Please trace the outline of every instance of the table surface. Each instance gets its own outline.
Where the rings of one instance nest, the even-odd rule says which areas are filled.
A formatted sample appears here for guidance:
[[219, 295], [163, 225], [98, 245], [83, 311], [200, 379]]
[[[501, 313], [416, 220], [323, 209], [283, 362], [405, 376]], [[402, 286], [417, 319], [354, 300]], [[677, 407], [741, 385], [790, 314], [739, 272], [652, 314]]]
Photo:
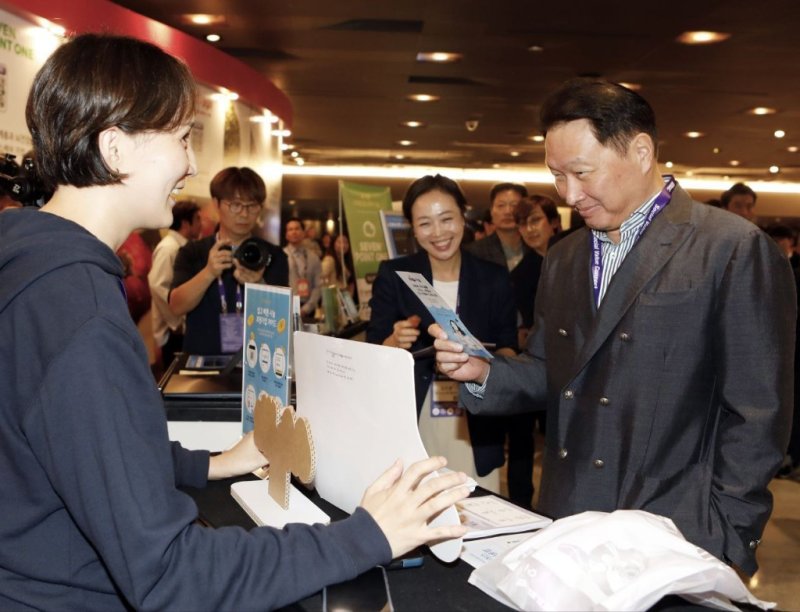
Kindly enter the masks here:
[[[397, 611], [414, 610], [492, 611], [509, 609], [467, 582], [473, 567], [461, 560], [448, 564], [442, 562], [432, 555], [426, 546], [413, 554], [425, 557], [423, 567], [388, 571], [387, 573], [394, 606]], [[249, 529], [255, 524], [230, 494], [230, 485], [240, 478], [209, 482], [205, 489], [186, 488], [182, 489], [194, 498], [199, 508], [201, 520], [213, 527], [234, 525]], [[322, 597], [319, 593], [284, 609], [289, 610], [318, 611], [322, 609]], [[320, 498], [314, 491], [307, 493], [308, 497], [334, 520], [344, 518], [346, 514]], [[303, 490], [303, 484], [294, 483], [297, 488]]]

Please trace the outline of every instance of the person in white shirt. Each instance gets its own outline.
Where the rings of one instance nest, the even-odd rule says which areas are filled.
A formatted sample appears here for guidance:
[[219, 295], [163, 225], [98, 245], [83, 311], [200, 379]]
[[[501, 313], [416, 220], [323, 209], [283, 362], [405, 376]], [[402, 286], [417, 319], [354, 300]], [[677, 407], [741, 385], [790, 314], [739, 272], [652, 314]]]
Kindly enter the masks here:
[[176, 352], [181, 350], [185, 320], [185, 315], [175, 315], [168, 305], [168, 295], [172, 283], [175, 260], [178, 250], [190, 240], [195, 240], [201, 236], [201, 221], [198, 204], [191, 201], [177, 202], [173, 209], [173, 221], [167, 233], [153, 251], [153, 262], [148, 277], [152, 300], [152, 331], [156, 347], [161, 349], [161, 362], [166, 369], [172, 361]]
[[312, 251], [304, 246], [305, 232], [302, 222], [298, 219], [292, 218], [285, 223], [285, 235], [287, 244], [284, 250], [289, 259], [289, 281], [294, 295], [300, 296], [301, 308], [301, 315], [305, 318], [313, 317], [321, 297], [322, 274], [320, 258]]

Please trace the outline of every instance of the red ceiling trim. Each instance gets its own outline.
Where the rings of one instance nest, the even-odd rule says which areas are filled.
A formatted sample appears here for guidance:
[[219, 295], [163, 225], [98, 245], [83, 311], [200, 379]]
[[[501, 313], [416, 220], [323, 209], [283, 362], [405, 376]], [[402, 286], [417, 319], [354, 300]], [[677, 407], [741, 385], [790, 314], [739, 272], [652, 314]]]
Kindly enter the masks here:
[[258, 107], [264, 107], [282, 119], [287, 127], [291, 127], [293, 116], [291, 103], [285, 93], [262, 75], [239, 60], [228, 55], [206, 43], [168, 26], [105, 0], [0, 0], [0, 7], [34, 21], [40, 17], [62, 26], [70, 33], [106, 32], [135, 37], [155, 43], [168, 52], [184, 60], [189, 65], [197, 81], [212, 86], [224, 87], [239, 94], [240, 99]]

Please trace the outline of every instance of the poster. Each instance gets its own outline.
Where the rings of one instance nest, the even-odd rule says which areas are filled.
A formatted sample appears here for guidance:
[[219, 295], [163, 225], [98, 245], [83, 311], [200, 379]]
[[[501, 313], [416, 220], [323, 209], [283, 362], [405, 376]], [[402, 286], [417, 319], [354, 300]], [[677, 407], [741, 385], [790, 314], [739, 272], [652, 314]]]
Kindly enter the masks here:
[[380, 214], [381, 210], [392, 210], [392, 201], [389, 187], [379, 187], [339, 181], [340, 200], [346, 217], [355, 272], [359, 303], [363, 305], [368, 303], [371, 296], [372, 286], [380, 261], [389, 258], [384, 236]]
[[291, 292], [289, 288], [265, 285], [248, 284], [245, 287], [243, 374], [242, 417], [242, 432], [246, 433], [254, 428], [254, 412], [256, 401], [264, 395], [276, 398], [281, 406], [289, 406], [290, 392], [290, 379], [289, 375], [291, 324]]

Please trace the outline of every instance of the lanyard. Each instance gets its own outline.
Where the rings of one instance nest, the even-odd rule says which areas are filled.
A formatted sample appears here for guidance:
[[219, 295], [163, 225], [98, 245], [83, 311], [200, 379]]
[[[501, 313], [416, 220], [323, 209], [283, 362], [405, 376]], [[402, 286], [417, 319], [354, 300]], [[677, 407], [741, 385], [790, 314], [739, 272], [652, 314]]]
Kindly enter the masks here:
[[[676, 182], [673, 175], [664, 175], [665, 184], [661, 191], [656, 197], [647, 215], [645, 220], [639, 228], [634, 238], [634, 243], [638, 242], [644, 232], [653, 220], [670, 202], [672, 193], [676, 185]], [[603, 270], [602, 251], [601, 242], [594, 232], [590, 232], [591, 246], [591, 272], [595, 305], [599, 307], [600, 295], [600, 289], [602, 285]]]
[[[307, 255], [305, 248], [292, 248], [292, 258], [294, 261], [294, 265], [297, 277], [298, 278], [305, 278], [308, 266]], [[299, 266], [299, 260], [302, 258], [303, 262], [302, 273]]]
[[[222, 279], [218, 277], [217, 280], [218, 289], [220, 297], [222, 314], [226, 314], [228, 310], [227, 300], [225, 294], [225, 288]], [[243, 300], [241, 286], [238, 282], [236, 283], [235, 308], [237, 314], [241, 314], [243, 307]]]

